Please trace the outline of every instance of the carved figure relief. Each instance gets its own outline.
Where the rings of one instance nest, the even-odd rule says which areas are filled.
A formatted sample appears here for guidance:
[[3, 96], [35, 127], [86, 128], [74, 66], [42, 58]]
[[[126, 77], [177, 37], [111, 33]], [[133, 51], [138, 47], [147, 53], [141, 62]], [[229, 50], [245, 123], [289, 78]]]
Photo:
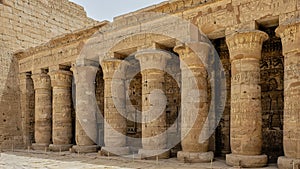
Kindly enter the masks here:
[[275, 28], [269, 28], [265, 30], [269, 35], [270, 39], [266, 41], [263, 45], [262, 54], [262, 58], [260, 63], [261, 85], [262, 106], [263, 130], [263, 152], [267, 154], [270, 162], [276, 162], [278, 156], [283, 155], [282, 139], [283, 137], [283, 123], [284, 93], [283, 91], [284, 65], [280, 38], [276, 37], [274, 32]]

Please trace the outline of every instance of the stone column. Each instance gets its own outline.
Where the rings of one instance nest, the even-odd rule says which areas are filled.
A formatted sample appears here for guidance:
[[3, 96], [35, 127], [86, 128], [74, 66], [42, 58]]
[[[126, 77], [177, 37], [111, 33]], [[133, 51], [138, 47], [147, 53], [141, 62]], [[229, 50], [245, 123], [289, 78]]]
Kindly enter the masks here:
[[71, 94], [72, 74], [70, 71], [60, 70], [59, 69], [50, 72], [49, 74], [51, 78], [52, 92], [52, 129], [52, 136], [53, 144], [49, 145], [50, 150], [55, 151], [65, 151], [69, 150], [72, 146], [72, 133], [71, 100]]
[[294, 23], [284, 24], [279, 26], [276, 31], [277, 35], [281, 36], [283, 50], [284, 60], [284, 107], [283, 138], [284, 156], [278, 158], [278, 165], [279, 169], [292, 169], [300, 167], [300, 120], [299, 116], [300, 112], [300, 106], [299, 102], [300, 94], [300, 22]]
[[75, 78], [76, 92], [75, 110], [76, 112], [76, 123], [75, 134], [76, 146], [73, 146], [73, 149], [77, 152], [82, 153], [95, 152], [98, 150], [99, 146], [96, 145], [97, 137], [97, 119], [96, 121], [97, 106], [95, 94], [95, 80], [97, 72], [99, 68], [95, 66], [78, 65], [73, 68], [73, 74]]
[[51, 83], [49, 75], [46, 74], [48, 73], [42, 70], [40, 70], [33, 73], [32, 78], [34, 83], [35, 97], [35, 134], [34, 132], [35, 138], [35, 143], [32, 145], [33, 149], [38, 150], [44, 150], [48, 147], [52, 140], [51, 138], [52, 134], [52, 124], [51, 126], [52, 116], [51, 91]]
[[125, 73], [128, 62], [116, 59], [110, 59], [108, 60], [104, 60], [101, 64], [103, 69], [104, 83], [105, 86], [104, 89], [105, 90], [104, 95], [105, 102], [104, 109], [104, 141], [105, 147], [102, 147], [101, 152], [105, 155], [124, 155], [129, 154], [129, 147], [126, 147], [127, 122], [126, 117], [126, 104], [125, 81]]
[[166, 107], [165, 84], [164, 86], [165, 81], [164, 77], [165, 73], [165, 68], [167, 60], [171, 58], [170, 54], [165, 52], [153, 49], [154, 50], [149, 50], [139, 51], [135, 57], [139, 60], [141, 68], [142, 80], [142, 122], [143, 120], [142, 129], [142, 144], [143, 148], [139, 150], [139, 154], [144, 158], [156, 157], [161, 158], [169, 158], [169, 150], [167, 149], [166, 114]]
[[260, 74], [260, 64], [262, 45], [263, 41], [268, 40], [268, 35], [262, 31], [255, 31], [243, 32], [239, 32], [225, 38], [228, 46], [230, 54], [232, 78], [231, 79], [231, 113], [230, 138], [232, 154], [226, 154], [226, 163], [231, 166], [254, 167], [261, 167], [267, 164], [267, 155], [261, 155], [262, 143], [262, 116], [261, 99]]
[[25, 146], [31, 146], [32, 143], [34, 139], [34, 113], [34, 91], [33, 82], [31, 78], [31, 74], [29, 73], [21, 73], [19, 77], [20, 77], [20, 85], [21, 97], [20, 95], [21, 100], [21, 104], [22, 124], [22, 133], [23, 141]]
[[[178, 152], [177, 155], [178, 160], [182, 161], [193, 162], [209, 162], [213, 160], [214, 156], [213, 152], [208, 152], [209, 144], [209, 139], [201, 138], [202, 137], [201, 133], [206, 133], [209, 128], [205, 128], [204, 124], [208, 116], [209, 103], [208, 102], [208, 83], [207, 78], [208, 76], [205, 65], [206, 64], [210, 48], [209, 44], [199, 42], [198, 50], [203, 52], [196, 54], [192, 49], [185, 45], [179, 45], [174, 48], [174, 51], [178, 53], [180, 57], [181, 61], [181, 71], [182, 75], [181, 92], [181, 139], [182, 151]], [[200, 54], [203, 56], [198, 56]]]

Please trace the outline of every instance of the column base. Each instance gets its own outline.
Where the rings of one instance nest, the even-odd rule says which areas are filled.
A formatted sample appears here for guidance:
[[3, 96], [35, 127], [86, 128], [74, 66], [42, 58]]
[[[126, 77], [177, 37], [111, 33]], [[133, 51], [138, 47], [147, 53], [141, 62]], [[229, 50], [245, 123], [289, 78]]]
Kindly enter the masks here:
[[294, 158], [290, 158], [283, 156], [282, 156], [278, 158], [278, 169], [292, 169], [296, 168], [294, 169], [300, 168], [300, 159]]
[[32, 145], [32, 149], [35, 150], [40, 150], [47, 151], [49, 148], [49, 144], [37, 143], [33, 143]]
[[69, 151], [69, 149], [74, 145], [70, 144], [60, 145], [50, 144], [49, 147], [50, 150], [56, 152], [65, 151]]
[[117, 156], [126, 155], [130, 154], [130, 150], [129, 147], [102, 147], [100, 153], [103, 156]]
[[73, 151], [75, 151], [77, 153], [93, 153], [98, 151], [100, 147], [101, 146], [96, 145], [82, 146], [75, 145], [72, 147]]
[[153, 150], [139, 149], [138, 154], [139, 154], [141, 159], [168, 159], [170, 156], [170, 151], [169, 149]]
[[267, 165], [268, 160], [267, 155], [243, 155], [231, 154], [227, 154], [226, 157], [226, 161], [227, 165], [233, 166], [236, 167], [236, 166], [248, 168], [252, 168], [263, 167]]
[[177, 154], [177, 159], [182, 162], [197, 163], [202, 163], [211, 162], [214, 158], [214, 153], [210, 151], [211, 152], [189, 152], [179, 151]]

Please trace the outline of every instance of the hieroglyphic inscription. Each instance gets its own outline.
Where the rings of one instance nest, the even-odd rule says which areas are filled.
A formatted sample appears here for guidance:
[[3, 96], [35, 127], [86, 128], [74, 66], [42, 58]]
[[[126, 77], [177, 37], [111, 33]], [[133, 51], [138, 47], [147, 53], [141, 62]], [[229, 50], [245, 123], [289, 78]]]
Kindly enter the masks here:
[[263, 152], [269, 156], [269, 161], [275, 162], [278, 156], [283, 155], [282, 139], [283, 117], [283, 109], [284, 105], [283, 100], [283, 93], [284, 63], [282, 54], [282, 50], [280, 38], [276, 37], [274, 32], [275, 28], [270, 28], [265, 30], [269, 35], [270, 39], [263, 44], [262, 58], [260, 63], [261, 75], [262, 104], [263, 131]]

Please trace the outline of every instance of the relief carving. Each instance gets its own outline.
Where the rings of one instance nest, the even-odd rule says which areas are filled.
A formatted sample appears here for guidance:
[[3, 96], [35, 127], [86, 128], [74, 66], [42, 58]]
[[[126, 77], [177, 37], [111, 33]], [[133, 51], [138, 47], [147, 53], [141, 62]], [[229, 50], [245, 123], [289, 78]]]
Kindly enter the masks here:
[[275, 28], [277, 27], [273, 27], [265, 30], [269, 35], [270, 39], [263, 44], [262, 58], [260, 62], [260, 71], [261, 79], [260, 81], [262, 93], [262, 108], [263, 130], [263, 152], [267, 154], [270, 162], [277, 162], [277, 157], [283, 155], [282, 136], [283, 125], [284, 91], [283, 93], [284, 87], [284, 58], [282, 55], [281, 39], [275, 36]]

